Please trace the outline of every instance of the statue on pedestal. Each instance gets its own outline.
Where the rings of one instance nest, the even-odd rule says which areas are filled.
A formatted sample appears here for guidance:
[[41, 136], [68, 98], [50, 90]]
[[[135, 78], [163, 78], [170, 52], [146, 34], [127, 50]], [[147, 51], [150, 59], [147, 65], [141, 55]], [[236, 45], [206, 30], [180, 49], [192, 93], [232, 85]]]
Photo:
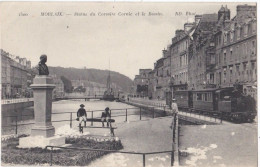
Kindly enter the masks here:
[[47, 61], [47, 56], [45, 55], [41, 55], [40, 57], [40, 61], [37, 68], [39, 72], [39, 75], [49, 75], [49, 73], [47, 65], [45, 64]]

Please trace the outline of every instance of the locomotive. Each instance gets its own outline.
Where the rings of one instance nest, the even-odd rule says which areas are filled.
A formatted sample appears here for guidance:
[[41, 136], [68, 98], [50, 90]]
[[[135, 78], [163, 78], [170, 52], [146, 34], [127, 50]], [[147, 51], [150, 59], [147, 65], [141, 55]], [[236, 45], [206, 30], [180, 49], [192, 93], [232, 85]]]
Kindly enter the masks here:
[[177, 101], [178, 109], [185, 110], [191, 112], [197, 112], [210, 115], [211, 116], [216, 116], [226, 120], [239, 123], [246, 122], [252, 122], [256, 115], [256, 104], [255, 100], [251, 96], [243, 94], [239, 87], [229, 87], [225, 88], [214, 89], [192, 90], [184, 90], [174, 91], [173, 96]]

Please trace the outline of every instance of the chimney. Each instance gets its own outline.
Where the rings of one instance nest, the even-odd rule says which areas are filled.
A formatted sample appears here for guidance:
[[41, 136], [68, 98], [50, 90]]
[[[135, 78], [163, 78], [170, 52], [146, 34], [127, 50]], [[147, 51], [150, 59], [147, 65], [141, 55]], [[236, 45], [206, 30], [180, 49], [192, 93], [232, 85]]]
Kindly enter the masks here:
[[202, 17], [202, 15], [195, 15], [195, 22], [197, 26]]
[[167, 50], [163, 49], [165, 50], [162, 50], [163, 54], [163, 58], [166, 58], [167, 56]]
[[244, 4], [246, 5], [238, 5], [237, 8], [237, 17], [240, 17], [244, 15], [252, 16], [250, 15], [256, 16], [256, 6], [251, 6]]
[[195, 24], [191, 23], [185, 23], [184, 26], [184, 31], [186, 32], [190, 30], [193, 26]]
[[175, 36], [179, 36], [180, 34], [184, 33], [184, 30], [176, 30], [175, 32]]

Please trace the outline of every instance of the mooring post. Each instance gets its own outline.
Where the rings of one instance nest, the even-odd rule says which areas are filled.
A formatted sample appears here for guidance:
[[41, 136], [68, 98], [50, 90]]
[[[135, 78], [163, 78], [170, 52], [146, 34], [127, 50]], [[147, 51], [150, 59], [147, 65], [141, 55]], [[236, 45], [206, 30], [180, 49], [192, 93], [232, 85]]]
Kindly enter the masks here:
[[141, 112], [141, 106], [140, 109], [140, 121], [141, 119], [141, 114], [142, 110]]
[[16, 129], [15, 130], [15, 134], [18, 134], [18, 126], [17, 122], [18, 120], [18, 116], [16, 116], [15, 119], [15, 125]]
[[72, 111], [70, 114], [70, 128], [72, 128]]
[[174, 159], [174, 151], [172, 151], [171, 154], [171, 166], [173, 167]]
[[93, 111], [91, 111], [92, 120], [91, 121], [91, 126], [93, 126]]
[[53, 157], [52, 153], [53, 151], [53, 147], [51, 147], [51, 162], [50, 166], [52, 166]]
[[145, 154], [143, 154], [143, 167], [145, 167]]
[[126, 123], [127, 121], [127, 108], [126, 110]]

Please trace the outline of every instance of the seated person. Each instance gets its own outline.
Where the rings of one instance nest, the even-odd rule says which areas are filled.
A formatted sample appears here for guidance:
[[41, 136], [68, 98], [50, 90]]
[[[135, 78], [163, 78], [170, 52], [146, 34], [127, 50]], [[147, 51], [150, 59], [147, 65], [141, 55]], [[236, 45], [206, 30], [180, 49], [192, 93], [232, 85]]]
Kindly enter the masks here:
[[85, 108], [84, 110], [85, 105], [83, 104], [81, 104], [80, 107], [77, 112], [77, 117], [79, 121], [79, 128], [81, 132], [81, 124], [84, 120], [84, 125], [86, 128], [87, 114]]
[[104, 127], [104, 123], [106, 120], [107, 124], [107, 127], [109, 127], [109, 120], [111, 117], [109, 112], [109, 108], [107, 107], [106, 106], [105, 111], [102, 112], [101, 119], [102, 123], [102, 127]]

